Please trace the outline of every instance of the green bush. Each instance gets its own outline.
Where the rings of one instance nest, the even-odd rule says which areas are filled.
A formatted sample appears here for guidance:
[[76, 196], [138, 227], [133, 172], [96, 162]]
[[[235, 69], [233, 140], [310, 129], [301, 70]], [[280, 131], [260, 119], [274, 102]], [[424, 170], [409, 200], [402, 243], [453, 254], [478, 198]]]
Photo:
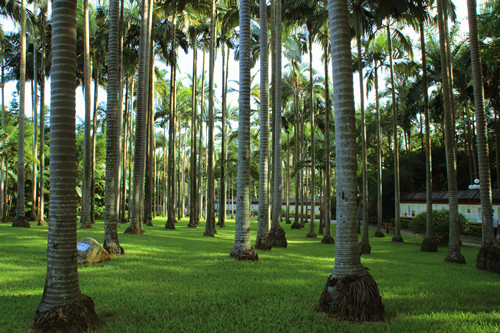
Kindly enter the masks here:
[[[449, 211], [444, 209], [440, 210], [432, 210], [432, 222], [433, 234], [434, 238], [438, 244], [445, 244], [448, 242], [449, 226]], [[409, 228], [414, 232], [420, 234], [425, 234], [426, 230], [426, 221], [427, 213], [424, 211], [416, 216], [409, 224]], [[468, 225], [465, 216], [459, 213], [458, 222], [459, 220], [459, 227], [460, 233], [464, 233], [468, 229]]]

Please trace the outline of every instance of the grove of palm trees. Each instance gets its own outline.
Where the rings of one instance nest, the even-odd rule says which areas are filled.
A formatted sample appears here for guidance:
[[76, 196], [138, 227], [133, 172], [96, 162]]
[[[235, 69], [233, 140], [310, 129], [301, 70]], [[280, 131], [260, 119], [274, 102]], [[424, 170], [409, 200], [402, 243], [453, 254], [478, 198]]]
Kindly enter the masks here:
[[[0, 323], [8, 331], [143, 331], [331, 331], [492, 331], [500, 327], [500, 249], [498, 229], [500, 205], [500, 0], [423, 0], [405, 1], [337, 0], [320, 1], [298, 0], [207, 0], [143, 1], [0, 0], [1, 110], [0, 147], [0, 249], [5, 261], [0, 261], [0, 310], [7, 314]], [[88, 266], [79, 259], [91, 253], [84, 237], [94, 238], [111, 260]]]

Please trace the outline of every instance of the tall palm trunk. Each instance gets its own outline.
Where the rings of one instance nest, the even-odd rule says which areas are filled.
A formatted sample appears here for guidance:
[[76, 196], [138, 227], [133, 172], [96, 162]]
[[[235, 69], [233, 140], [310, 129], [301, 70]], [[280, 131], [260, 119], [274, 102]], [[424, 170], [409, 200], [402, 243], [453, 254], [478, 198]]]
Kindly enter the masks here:
[[[153, 170], [154, 164], [154, 158], [155, 144], [154, 140], [155, 136], [154, 119], [154, 40], [151, 33], [150, 38], [148, 70], [149, 75], [148, 78], [147, 109], [147, 120], [146, 125], [148, 129], [147, 132], [147, 139], [146, 152], [147, 156], [146, 161], [146, 167], [144, 205], [144, 224], [148, 226], [153, 226], [152, 222], [154, 190], [154, 181], [153, 183], [154, 174]], [[149, 5], [150, 9], [150, 16], [152, 16], [152, 12], [153, 2], [151, 1]], [[152, 21], [151, 23], [148, 18], [148, 24], [152, 27]], [[147, 29], [151, 31], [151, 27]]]
[[313, 38], [311, 28], [309, 28], [309, 36], [308, 40], [309, 46], [309, 59], [310, 65], [309, 69], [310, 75], [309, 77], [310, 81], [310, 109], [311, 113], [310, 117], [311, 133], [311, 187], [310, 191], [311, 195], [311, 217], [309, 233], [305, 236], [311, 238], [317, 238], [317, 234], [315, 232], [315, 179], [315, 131], [314, 98], [314, 90], [312, 60], [313, 59], [312, 50], [312, 46]]
[[26, 66], [26, 0], [22, 0], [21, 16], [20, 55], [20, 68], [19, 91], [20, 98], [19, 111], [18, 140], [17, 180], [17, 195], [16, 216], [12, 225], [14, 227], [23, 227], [28, 228], [31, 226], [25, 217], [25, 170], [24, 166], [25, 132], [25, 88]]
[[204, 195], [202, 195], [203, 177], [203, 169], [202, 171], [203, 165], [202, 161], [203, 151], [203, 126], [204, 108], [205, 72], [205, 48], [203, 49], [202, 72], [201, 86], [200, 115], [200, 123], [199, 148], [198, 171], [199, 169], [198, 180], [198, 191], [197, 214], [196, 223], [198, 224], [201, 218], [202, 213], [203, 209], [203, 199]]
[[[5, 167], [4, 154], [2, 153], [0, 157], [0, 222], [5, 224], [5, 213], [6, 209], [5, 202], [6, 195], [5, 190], [5, 176], [6, 172]], [[2, 55], [1, 71], [1, 96], [2, 100], [1, 119], [1, 124], [2, 128], [5, 128], [5, 88], [4, 65], [4, 58]], [[3, 45], [1, 45], [2, 54], [3, 54]]]
[[209, 99], [208, 122], [208, 130], [207, 134], [208, 138], [207, 167], [207, 178], [208, 182], [207, 186], [206, 225], [204, 236], [209, 236], [213, 237], [215, 233], [215, 186], [214, 163], [214, 87], [215, 53], [215, 43], [216, 33], [215, 29], [216, 11], [215, 0], [212, 0], [212, 8], [211, 21], [210, 36], [209, 59]]
[[397, 113], [395, 93], [394, 72], [392, 49], [392, 42], [390, 28], [390, 19], [388, 19], [387, 26], [388, 48], [390, 63], [390, 72], [391, 88], [393, 119], [393, 143], [394, 165], [394, 185], [395, 225], [395, 234], [391, 241], [396, 242], [403, 242], [403, 239], [401, 235], [400, 210], [400, 183], [399, 160], [398, 126], [397, 117]]
[[361, 34], [362, 26], [361, 20], [359, 20], [357, 38], [358, 62], [359, 85], [360, 91], [361, 130], [362, 150], [362, 198], [363, 222], [362, 239], [360, 245], [360, 254], [371, 254], [371, 247], [369, 243], [368, 227], [369, 223], [368, 202], [367, 156], [366, 129], [366, 125], [364, 103], [364, 90], [363, 77], [362, 54], [362, 50], [361, 46], [362, 42]]
[[239, 260], [258, 260], [258, 255], [251, 246], [250, 217], [250, 110], [250, 48], [250, 1], [246, 0], [240, 0], [240, 44], [239, 99], [238, 134], [238, 160], [237, 183], [237, 206], [235, 226], [235, 240], [234, 245], [229, 254]]
[[324, 59], [325, 71], [325, 192], [324, 214], [325, 226], [324, 235], [321, 242], [325, 244], [333, 244], [334, 240], [331, 234], [331, 184], [330, 180], [331, 174], [330, 168], [331, 164], [330, 151], [331, 148], [330, 143], [330, 119], [331, 113], [330, 100], [329, 83], [328, 66], [329, 60], [328, 43], [325, 43], [325, 55]]
[[221, 158], [220, 181], [220, 194], [219, 217], [219, 221], [217, 225], [222, 228], [226, 227], [225, 226], [226, 214], [226, 175], [225, 173], [227, 157], [226, 136], [226, 126], [227, 118], [226, 114], [227, 112], [226, 108], [227, 100], [227, 93], [229, 57], [229, 46], [227, 49], [227, 58], [225, 52], [225, 44], [222, 44], [222, 101], [221, 112], [222, 116], [221, 123], [222, 128], [221, 139]]
[[190, 199], [189, 203], [190, 209], [190, 217], [188, 227], [192, 228], [196, 228], [197, 222], [196, 224], [197, 212], [196, 208], [198, 195], [196, 171], [197, 167], [196, 159], [197, 153], [196, 135], [197, 121], [197, 57], [197, 36], [196, 32], [192, 38], [193, 56], [193, 64], [192, 87], [192, 103], [191, 126], [191, 152], [190, 175]]
[[379, 92], [378, 85], [378, 60], [375, 60], [374, 65], [374, 78], [376, 113], [377, 135], [377, 228], [374, 235], [376, 237], [385, 237], [382, 230], [383, 216], [382, 196], [383, 186], [382, 161], [382, 134], [380, 114], [379, 96], [378, 93]]
[[379, 321], [384, 320], [384, 309], [377, 285], [365, 267], [361, 264], [356, 231], [356, 208], [357, 204], [356, 175], [357, 166], [356, 155], [356, 129], [350, 46], [349, 19], [346, 0], [328, 0], [328, 7], [332, 48], [334, 99], [335, 116], [337, 205], [335, 259], [335, 263], [333, 273], [328, 279], [320, 299], [318, 311], [325, 312], [339, 320], [356, 321]]
[[77, 203], [75, 194], [76, 178], [76, 168], [75, 153], [76, 147], [75, 128], [76, 36], [76, 1], [64, 0], [54, 0], [52, 8], [52, 58], [51, 81], [51, 110], [50, 125], [51, 131], [50, 154], [50, 216], [47, 249], [47, 273], [43, 295], [34, 319], [34, 329], [42, 331], [84, 331], [95, 328], [98, 320], [92, 299], [82, 294], [79, 287], [77, 264], [77, 232], [76, 213]]
[[90, 51], [89, 20], [89, 0], [84, 0], [84, 77], [85, 111], [84, 134], [83, 161], [83, 186], [81, 228], [92, 228], [90, 216], [91, 210], [91, 188], [90, 151], [91, 147], [90, 138], [91, 103], [91, 92], [90, 94], [91, 84]]
[[269, 185], [268, 181], [269, 177], [269, 100], [268, 93], [269, 89], [268, 56], [268, 40], [267, 36], [268, 32], [267, 23], [267, 0], [260, 0], [260, 92], [260, 146], [259, 169], [259, 208], [257, 234], [255, 246], [256, 249], [269, 250], [271, 247], [267, 240], [269, 229]]
[[281, 227], [282, 201], [282, 170], [281, 165], [282, 161], [281, 146], [281, 111], [282, 107], [281, 86], [281, 70], [282, 65], [281, 60], [281, 46], [282, 0], [276, 0], [276, 12], [275, 16], [276, 38], [275, 52], [276, 56], [274, 60], [275, 66], [275, 82], [273, 118], [274, 131], [273, 132], [273, 143], [274, 147], [273, 158], [273, 177], [272, 224], [271, 229], [268, 234], [268, 241], [271, 247], [287, 247], [287, 242], [284, 229]]
[[294, 95], [295, 120], [294, 129], [294, 159], [295, 183], [295, 207], [294, 222], [291, 227], [293, 229], [299, 229], [301, 228], [299, 212], [299, 199], [301, 199], [300, 186], [300, 171], [299, 173], [298, 168], [300, 157], [300, 146], [299, 139], [300, 123], [300, 119], [298, 101], [298, 93], [297, 80], [295, 80]]
[[[37, 156], [38, 122], [38, 110], [37, 112], [38, 96], [37, 71], [38, 70], [36, 61], [37, 55], [37, 41], [33, 41], [33, 79], [32, 84], [33, 102], [32, 106], [33, 112], [33, 130], [34, 128], [32, 153], [34, 157]], [[30, 221], [37, 221], [37, 175], [38, 171], [37, 169], [37, 165], [34, 161], [32, 164], [32, 194], [31, 192], [32, 203]], [[36, 11], [37, 3], [35, 2], [34, 6]]]
[[482, 217], [482, 244], [476, 262], [476, 267], [482, 270], [486, 270], [500, 274], [500, 248], [494, 236], [493, 229], [493, 218], [491, 188], [491, 182], [487, 133], [486, 119], [484, 107], [484, 99], [483, 78], [480, 53], [479, 38], [476, 9], [476, 0], [467, 0], [468, 10], [469, 32], [469, 37], [471, 54], [475, 109], [477, 124], [478, 155], [480, 179], [480, 193]]
[[94, 69], [94, 96], [93, 107], [92, 130], [92, 147], [91, 152], [92, 156], [91, 171], [91, 212], [90, 216], [91, 220], [91, 223], [95, 223], [95, 176], [96, 154], [96, 150], [97, 128], [97, 110], [98, 94], [99, 86], [98, 81], [99, 73], [97, 69]]
[[147, 19], [148, 5], [148, 0], [142, 0], [141, 16], [139, 58], [138, 71], [139, 75], [137, 85], [137, 97], [136, 120], [133, 175], [132, 202], [129, 203], [131, 210], [131, 216], [130, 225], [125, 231], [125, 233], [141, 234], [145, 233], [142, 227], [143, 202], [144, 180], [145, 175], [146, 127], [146, 121], [147, 103], [146, 99], [147, 93], [148, 76], [149, 44]]
[[442, 85], [444, 100], [444, 109], [445, 113], [444, 118], [447, 174], [448, 188], [449, 212], [449, 239], [448, 252], [445, 261], [455, 263], [465, 263], [465, 259], [460, 251], [460, 240], [458, 220], [458, 202], [457, 187], [456, 170], [455, 147], [455, 127], [452, 121], [452, 94], [450, 85], [448, 60], [445, 43], [446, 39], [444, 27], [445, 14], [444, 13], [442, 0], [438, 0], [438, 19], [439, 37], [440, 51], [442, 64], [441, 68], [442, 72]]
[[107, 125], [106, 132], [106, 165], [105, 206], [105, 231], [103, 247], [111, 254], [124, 254], [123, 248], [119, 244], [117, 229], [118, 219], [118, 193], [117, 189], [119, 185], [118, 173], [120, 144], [118, 127], [120, 127], [118, 114], [121, 110], [118, 104], [119, 100], [118, 97], [120, 84], [119, 79], [119, 13], [120, 4], [118, 0], [111, 0], [109, 7], [108, 57], [107, 113], [106, 114]]
[[426, 165], [426, 215], [427, 219], [426, 224], [426, 232], [425, 237], [421, 245], [421, 251], [428, 252], [437, 252], [437, 244], [433, 238], [432, 221], [432, 156], [431, 149], [430, 126], [430, 117], [428, 95], [427, 65], [426, 56], [425, 36], [424, 31], [424, 22], [421, 18], [419, 23], [420, 29], [420, 34], [422, 61], [424, 100], [425, 126], [425, 143]]

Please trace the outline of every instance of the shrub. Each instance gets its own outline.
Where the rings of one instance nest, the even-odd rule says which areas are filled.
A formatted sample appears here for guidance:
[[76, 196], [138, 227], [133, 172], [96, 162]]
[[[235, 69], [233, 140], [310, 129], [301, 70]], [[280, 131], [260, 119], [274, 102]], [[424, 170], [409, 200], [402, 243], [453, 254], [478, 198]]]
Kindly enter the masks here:
[[[448, 242], [449, 226], [449, 211], [444, 209], [440, 210], [432, 210], [432, 220], [433, 234], [434, 238], [438, 244], [445, 244]], [[409, 224], [409, 228], [414, 232], [420, 234], [425, 234], [426, 230], [426, 212], [424, 211], [416, 216]], [[467, 221], [464, 215], [458, 214], [459, 227], [460, 233], [464, 233], [468, 228]]]

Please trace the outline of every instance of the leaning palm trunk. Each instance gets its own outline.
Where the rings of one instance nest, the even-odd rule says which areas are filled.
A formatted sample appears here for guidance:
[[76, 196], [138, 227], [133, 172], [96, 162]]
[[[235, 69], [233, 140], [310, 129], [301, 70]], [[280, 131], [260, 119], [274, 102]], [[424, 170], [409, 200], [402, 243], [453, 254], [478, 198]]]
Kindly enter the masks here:
[[335, 119], [336, 153], [337, 226], [335, 253], [335, 266], [332, 274], [328, 279], [320, 299], [318, 311], [325, 312], [339, 320], [358, 321], [379, 321], [384, 319], [384, 309], [377, 285], [365, 267], [361, 264], [356, 231], [356, 203], [357, 199], [356, 182], [356, 139], [355, 116], [351, 57], [349, 45], [350, 41], [348, 8], [346, 0], [328, 0], [328, 6], [331, 38], [332, 44], [333, 74]]
[[438, 17], [439, 39], [441, 59], [443, 63], [441, 67], [442, 73], [442, 85], [444, 100], [444, 108], [445, 114], [444, 118], [447, 174], [449, 209], [449, 239], [448, 252], [445, 261], [453, 263], [465, 263], [465, 259], [460, 251], [460, 240], [458, 220], [458, 202], [457, 187], [456, 170], [455, 147], [455, 128], [452, 119], [452, 94], [450, 85], [448, 59], [446, 52], [444, 22], [445, 17], [442, 0], [438, 0]]
[[423, 19], [420, 19], [420, 34], [422, 58], [423, 85], [424, 95], [425, 130], [425, 143], [426, 165], [426, 214], [427, 218], [426, 225], [426, 232], [425, 237], [421, 245], [421, 251], [426, 252], [437, 252], [437, 243], [433, 237], [432, 224], [432, 158], [431, 151], [430, 128], [430, 117], [428, 95], [427, 69], [425, 40]]
[[121, 112], [118, 104], [119, 86], [119, 34], [118, 30], [119, 24], [119, 11], [120, 5], [118, 0], [110, 1], [109, 17], [108, 62], [107, 111], [106, 148], [106, 165], [105, 208], [105, 231], [103, 247], [111, 254], [124, 254], [123, 248], [120, 246], [117, 233], [118, 215], [118, 193], [117, 189], [119, 185], [118, 171], [120, 143], [117, 129], [121, 126], [118, 122], [118, 112]]
[[50, 154], [50, 215], [47, 250], [47, 273], [43, 296], [36, 313], [33, 326], [36, 331], [84, 331], [95, 328], [98, 320], [92, 299], [82, 294], [79, 287], [77, 267], [77, 234], [76, 211], [77, 203], [75, 194], [76, 178], [76, 167], [75, 152], [76, 148], [75, 129], [75, 105], [76, 59], [76, 1], [66, 0], [54, 0], [52, 10], [52, 58], [51, 81], [51, 110], [50, 125], [51, 129]]
[[17, 172], [17, 195], [16, 216], [12, 225], [14, 227], [23, 227], [28, 228], [31, 226], [25, 217], [25, 173], [24, 163], [25, 135], [25, 88], [26, 66], [26, 0], [22, 0], [21, 19], [21, 30], [20, 41], [21, 45], [20, 52], [20, 69], [19, 92], [20, 97], [19, 112], [18, 139], [18, 149]]
[[493, 217], [491, 191], [491, 181], [489, 163], [489, 158], [486, 122], [484, 108], [484, 102], [483, 79], [480, 53], [476, 11], [476, 0], [468, 0], [469, 37], [471, 54], [475, 107], [477, 127], [478, 155], [480, 182], [480, 193], [482, 216], [482, 244], [476, 260], [476, 267], [481, 270], [487, 270], [495, 273], [500, 274], [500, 248], [493, 234]]
[[90, 203], [91, 190], [90, 150], [91, 148], [90, 137], [91, 101], [90, 84], [91, 79], [90, 58], [90, 47], [89, 24], [89, 1], [85, 0], [84, 3], [84, 82], [85, 104], [84, 142], [83, 157], [83, 184], [82, 209], [81, 228], [92, 228], [90, 219], [91, 201]]
[[208, 137], [207, 158], [207, 171], [208, 177], [207, 188], [206, 221], [206, 226], [204, 236], [208, 236], [213, 237], [215, 233], [215, 185], [214, 162], [214, 81], [215, 59], [215, 42], [216, 34], [215, 30], [216, 12], [215, 0], [212, 0], [212, 7], [209, 54], [209, 99], [208, 122], [208, 129], [207, 133]]
[[250, 1], [246, 0], [240, 0], [240, 49], [239, 106], [238, 129], [239, 133], [238, 138], [238, 157], [237, 180], [237, 206], [235, 226], [235, 243], [229, 254], [239, 260], [258, 260], [258, 255], [251, 246], [250, 217], [250, 129], [250, 40]]
[[269, 103], [268, 94], [269, 88], [268, 69], [267, 16], [267, 11], [266, 0], [260, 0], [260, 92], [260, 149], [259, 172], [259, 206], [257, 234], [255, 248], [258, 249], [267, 250], [271, 248], [270, 244], [267, 242], [267, 238], [269, 230], [269, 185], [268, 181], [269, 171]]
[[268, 241], [271, 247], [287, 247], [287, 242], [284, 229], [280, 226], [282, 211], [282, 172], [281, 165], [282, 161], [281, 146], [281, 110], [282, 106], [281, 87], [281, 13], [282, 9], [281, 0], [277, 0], [275, 16], [276, 38], [275, 57], [274, 61], [275, 65], [275, 96], [273, 114], [274, 123], [273, 142], [274, 147], [273, 164], [273, 194], [272, 225], [268, 235]]

